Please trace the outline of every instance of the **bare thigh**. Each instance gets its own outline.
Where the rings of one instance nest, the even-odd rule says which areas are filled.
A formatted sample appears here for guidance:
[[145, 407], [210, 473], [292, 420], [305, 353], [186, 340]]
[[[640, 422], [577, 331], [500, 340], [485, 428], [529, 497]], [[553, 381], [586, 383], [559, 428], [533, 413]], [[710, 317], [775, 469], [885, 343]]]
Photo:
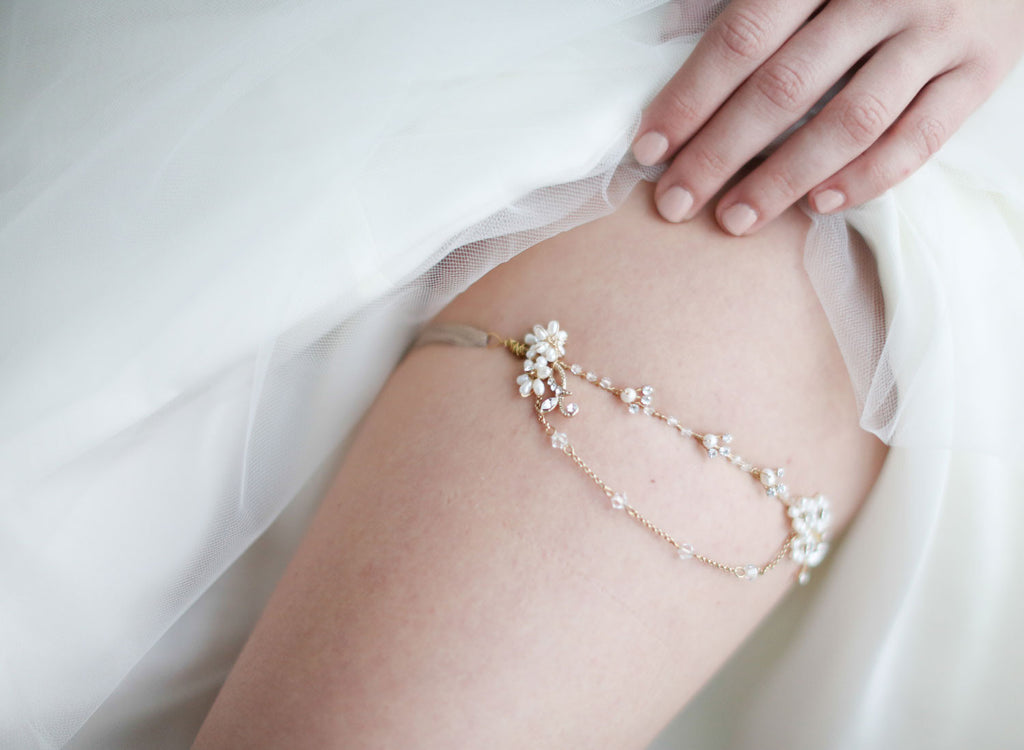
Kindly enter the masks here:
[[[196, 747], [510, 748], [643, 747], [721, 664], [793, 584], [795, 567], [787, 563], [751, 583], [676, 556], [669, 546], [610, 506], [592, 482], [551, 446], [514, 384], [521, 364], [501, 351], [437, 346], [416, 350], [397, 368], [365, 420], [332, 488], [205, 723]], [[655, 384], [659, 407], [697, 429], [733, 433], [744, 456], [761, 465], [786, 466], [794, 490], [829, 494], [840, 528], [850, 520], [878, 475], [885, 448], [858, 428], [855, 403], [839, 352], [801, 264], [807, 220], [793, 210], [753, 238], [724, 237], [705, 215], [685, 225], [668, 225], [652, 213], [649, 186], [643, 186], [613, 215], [543, 242], [496, 269], [453, 302], [440, 316], [519, 337], [534, 324], [557, 318], [569, 333], [569, 358], [622, 382]], [[606, 481], [627, 491], [631, 502], [669, 532], [723, 561], [757, 563], [770, 558], [788, 533], [782, 511], [750, 479], [648, 419], [628, 416], [598, 389], [578, 389], [582, 412], [571, 424], [572, 443]]]

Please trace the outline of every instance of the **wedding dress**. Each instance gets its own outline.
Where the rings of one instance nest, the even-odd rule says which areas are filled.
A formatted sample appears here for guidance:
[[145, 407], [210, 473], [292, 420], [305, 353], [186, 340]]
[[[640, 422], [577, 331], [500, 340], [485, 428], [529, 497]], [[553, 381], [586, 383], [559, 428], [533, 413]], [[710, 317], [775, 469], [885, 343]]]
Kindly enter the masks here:
[[[648, 0], [399, 3], [256, 0], [67, 3], [11, 0], [0, 7], [0, 550], [0, 748], [186, 747], [291, 551], [348, 435], [423, 320], [490, 268], [542, 239], [610, 211], [648, 171], [626, 155], [642, 108], [685, 58], [721, 3], [670, 3]], [[652, 747], [747, 747], [1004, 747], [1020, 739], [1013, 711], [1024, 658], [1016, 640], [1024, 625], [1019, 583], [1022, 553], [1024, 325], [1024, 153], [1016, 130], [1024, 114], [1024, 73], [1020, 68], [928, 165], [887, 195], [840, 218], [814, 217], [804, 261], [842, 348], [863, 411], [862, 424], [893, 446], [876, 489], [824, 571], [783, 605]], [[847, 221], [871, 248], [884, 300], [883, 314], [870, 260], [848, 236]]]

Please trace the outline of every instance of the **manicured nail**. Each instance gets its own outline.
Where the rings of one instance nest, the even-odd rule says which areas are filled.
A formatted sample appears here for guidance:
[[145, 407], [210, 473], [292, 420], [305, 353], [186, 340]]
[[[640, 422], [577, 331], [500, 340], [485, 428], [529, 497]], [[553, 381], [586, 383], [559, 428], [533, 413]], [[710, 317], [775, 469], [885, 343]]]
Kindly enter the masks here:
[[640, 137], [633, 146], [633, 154], [636, 161], [645, 166], [652, 166], [658, 163], [668, 150], [669, 143], [667, 138], [659, 132], [651, 131]]
[[693, 205], [693, 198], [690, 192], [679, 186], [673, 186], [660, 196], [656, 201], [656, 205], [660, 214], [669, 222], [678, 223], [685, 219]]
[[721, 215], [721, 222], [724, 228], [732, 234], [738, 236], [743, 234], [752, 227], [757, 220], [758, 216], [754, 209], [747, 205], [742, 203], [738, 203], [724, 210]]
[[846, 200], [846, 196], [840, 191], [832, 189], [828, 189], [820, 192], [812, 197], [813, 208], [819, 213], [829, 213], [836, 210], [844, 204]]

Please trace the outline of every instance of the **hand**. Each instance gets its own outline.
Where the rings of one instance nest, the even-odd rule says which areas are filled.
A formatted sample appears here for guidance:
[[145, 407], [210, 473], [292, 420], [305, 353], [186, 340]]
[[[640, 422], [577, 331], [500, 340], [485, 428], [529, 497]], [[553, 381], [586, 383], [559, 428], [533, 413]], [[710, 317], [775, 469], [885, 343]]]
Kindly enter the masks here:
[[921, 166], [989, 95], [1014, 65], [1024, 46], [1024, 1], [1015, 0], [831, 0], [734, 0], [707, 31], [685, 63], [645, 111], [633, 150], [638, 162], [649, 165], [671, 160], [655, 191], [655, 202], [662, 217], [674, 223], [691, 218], [748, 162], [807, 113], [820, 98], [850, 72], [852, 76], [814, 118], [788, 136], [768, 158], [723, 195], [716, 206], [716, 219], [725, 230], [738, 236], [758, 230], [806, 194], [813, 209], [826, 214], [857, 205], [884, 192]]

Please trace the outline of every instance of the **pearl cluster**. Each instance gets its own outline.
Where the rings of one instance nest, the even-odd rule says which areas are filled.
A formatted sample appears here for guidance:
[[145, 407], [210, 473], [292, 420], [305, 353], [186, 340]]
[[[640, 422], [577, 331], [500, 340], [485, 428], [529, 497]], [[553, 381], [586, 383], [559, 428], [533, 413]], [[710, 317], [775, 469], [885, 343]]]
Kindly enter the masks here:
[[[524, 372], [518, 376], [516, 380], [521, 397], [534, 396], [538, 401], [538, 409], [543, 412], [550, 412], [557, 408], [565, 416], [572, 417], [578, 413], [579, 407], [576, 403], [565, 403], [564, 398], [570, 394], [566, 386], [565, 371], [558, 359], [565, 354], [565, 343], [568, 333], [561, 329], [557, 321], [551, 321], [547, 327], [536, 325], [533, 330], [524, 337], [524, 342], [527, 346], [523, 367]], [[551, 394], [547, 396], [549, 389]]]

